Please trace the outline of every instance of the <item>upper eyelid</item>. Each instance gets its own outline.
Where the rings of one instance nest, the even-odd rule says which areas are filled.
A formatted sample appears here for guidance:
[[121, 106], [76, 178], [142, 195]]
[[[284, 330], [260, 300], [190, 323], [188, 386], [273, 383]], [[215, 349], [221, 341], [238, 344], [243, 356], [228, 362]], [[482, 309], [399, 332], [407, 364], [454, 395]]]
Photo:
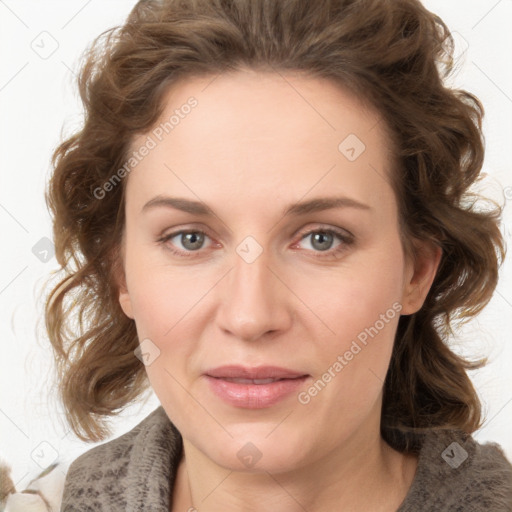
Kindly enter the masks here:
[[[345, 233], [349, 236], [355, 236], [347, 229], [342, 227], [330, 225], [326, 223], [316, 223], [317, 227], [294, 229], [293, 236], [303, 235], [318, 231], [340, 231]], [[175, 235], [192, 232], [198, 232], [206, 234], [211, 238], [216, 238], [211, 236], [210, 235], [210, 229], [200, 226], [194, 226], [193, 224], [187, 227], [181, 227], [171, 228], [167, 234], [166, 229], [162, 230], [160, 238], [169, 236], [170, 235]]]

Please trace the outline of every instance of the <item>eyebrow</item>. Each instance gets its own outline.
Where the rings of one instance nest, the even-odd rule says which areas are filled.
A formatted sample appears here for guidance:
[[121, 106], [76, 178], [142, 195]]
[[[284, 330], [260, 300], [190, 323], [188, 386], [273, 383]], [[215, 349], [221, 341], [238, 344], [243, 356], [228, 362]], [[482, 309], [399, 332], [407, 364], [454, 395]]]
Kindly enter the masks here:
[[[361, 210], [372, 211], [370, 206], [348, 197], [321, 197], [305, 201], [292, 204], [286, 207], [281, 214], [284, 216], [288, 215], [297, 216], [337, 208], [355, 208]], [[173, 208], [191, 214], [209, 216], [207, 215], [215, 216], [215, 214], [209, 206], [202, 202], [182, 198], [158, 195], [146, 203], [141, 210], [142, 213], [154, 208], [161, 207]]]

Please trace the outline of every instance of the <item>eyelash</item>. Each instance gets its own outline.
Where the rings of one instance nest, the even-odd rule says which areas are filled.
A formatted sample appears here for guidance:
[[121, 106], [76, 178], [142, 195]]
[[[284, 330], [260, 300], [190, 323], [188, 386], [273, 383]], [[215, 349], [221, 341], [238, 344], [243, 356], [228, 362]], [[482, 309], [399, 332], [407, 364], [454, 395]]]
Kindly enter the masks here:
[[[316, 257], [322, 259], [326, 259], [330, 257], [334, 258], [346, 250], [348, 246], [352, 245], [354, 242], [354, 237], [347, 232], [343, 232], [330, 228], [317, 228], [301, 234], [298, 242], [293, 245], [296, 245], [309, 236], [313, 234], [318, 233], [333, 235], [338, 238], [341, 242], [336, 248], [323, 251], [314, 251]], [[160, 237], [157, 241], [160, 243], [164, 244], [176, 236], [184, 234], [198, 233], [210, 238], [204, 231], [198, 229], [196, 230], [190, 229], [192, 230], [180, 230]], [[187, 258], [199, 256], [200, 249], [196, 251], [184, 251], [168, 246], [167, 249], [178, 256]]]

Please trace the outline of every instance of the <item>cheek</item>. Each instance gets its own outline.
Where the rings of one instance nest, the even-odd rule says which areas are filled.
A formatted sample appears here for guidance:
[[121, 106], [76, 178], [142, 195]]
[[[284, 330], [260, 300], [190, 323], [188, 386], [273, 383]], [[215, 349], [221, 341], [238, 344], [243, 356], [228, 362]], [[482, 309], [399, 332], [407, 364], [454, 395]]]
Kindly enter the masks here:
[[[314, 361], [316, 373], [314, 386], [306, 391], [303, 402], [314, 401], [319, 409], [336, 405], [333, 410], [359, 411], [363, 416], [379, 397], [390, 361], [396, 329], [402, 308], [401, 297], [403, 278], [403, 256], [398, 238], [395, 243], [388, 243], [386, 247], [379, 247], [343, 270], [318, 281], [310, 298], [315, 298], [314, 309], [326, 327], [320, 327], [325, 335], [316, 337]], [[333, 415], [346, 421], [346, 417]], [[320, 399], [314, 398], [322, 395]]]
[[134, 247], [131, 253], [127, 253], [126, 268], [127, 282], [133, 314], [139, 340], [152, 355], [151, 363], [146, 365], [145, 369], [153, 389], [160, 397], [160, 391], [169, 388], [168, 392], [178, 396], [180, 390], [178, 382], [182, 382], [186, 364], [194, 350], [196, 334], [191, 327], [195, 324], [189, 320], [194, 317], [194, 306], [200, 299], [202, 290], [190, 285], [194, 280], [183, 271], [174, 270], [159, 262], [152, 261], [147, 252]]
[[188, 320], [188, 315], [193, 314], [193, 309], [204, 293], [203, 285], [199, 286], [193, 269], [175, 268], [166, 263], [162, 263], [162, 259], [154, 248], [144, 249], [141, 245], [133, 248], [126, 261], [127, 281], [135, 321], [140, 335], [161, 340], [169, 337], [181, 319]]
[[194, 321], [198, 304], [205, 291], [200, 286], [190, 286], [195, 281], [188, 272], [171, 272], [169, 268], [157, 267], [149, 268], [149, 264], [142, 264], [132, 274], [132, 287], [130, 291], [132, 299], [135, 321], [139, 340], [150, 340], [150, 347], [157, 356], [145, 368], [151, 386], [170, 417], [177, 421], [177, 425], [182, 426], [181, 418], [195, 417], [198, 413], [196, 403], [190, 399], [188, 376], [190, 362], [198, 348], [198, 341], [200, 337], [200, 324]]
[[398, 320], [403, 290], [403, 269], [404, 261], [400, 243], [397, 236], [370, 250], [357, 254], [337, 269], [330, 269], [323, 274], [317, 274], [312, 278], [295, 279], [297, 296], [304, 297], [307, 305], [317, 318], [316, 324], [323, 328], [324, 340], [322, 348], [329, 354], [329, 346], [339, 350], [362, 333], [360, 338], [364, 338], [365, 329], [373, 328], [376, 324], [379, 331], [383, 331], [383, 336], [392, 337], [392, 329]]

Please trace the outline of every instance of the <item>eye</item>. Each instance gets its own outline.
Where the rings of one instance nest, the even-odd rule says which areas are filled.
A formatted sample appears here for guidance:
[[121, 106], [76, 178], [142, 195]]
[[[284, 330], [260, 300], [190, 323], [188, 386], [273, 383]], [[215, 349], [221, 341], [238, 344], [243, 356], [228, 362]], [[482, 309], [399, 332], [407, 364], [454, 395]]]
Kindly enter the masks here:
[[[344, 232], [333, 229], [329, 229], [319, 229], [311, 230], [301, 235], [300, 242], [294, 245], [294, 249], [303, 241], [309, 238], [311, 250], [312, 250], [316, 253], [325, 253], [316, 255], [318, 257], [322, 257], [335, 256], [344, 251], [354, 242], [353, 236], [347, 232]], [[336, 239], [340, 242], [332, 249]]]
[[[346, 250], [354, 243], [354, 237], [346, 231], [337, 230], [330, 228], [322, 228], [309, 231], [301, 234], [300, 241], [293, 245], [292, 248], [297, 248], [305, 240], [310, 238], [310, 248], [306, 248], [306, 250], [315, 252], [315, 257], [334, 257]], [[178, 256], [189, 257], [199, 256], [201, 249], [204, 249], [205, 241], [210, 238], [204, 231], [198, 230], [182, 230], [165, 235], [158, 239], [158, 242], [165, 244], [167, 249]], [[340, 242], [333, 249], [332, 246], [336, 239]]]
[[[199, 230], [191, 230], [189, 231], [180, 231], [168, 234], [160, 238], [158, 241], [162, 243], [172, 242], [166, 246], [174, 253], [186, 257], [195, 255], [193, 253], [202, 249], [206, 238], [210, 239], [207, 234]], [[179, 243], [184, 249], [175, 248]], [[176, 239], [176, 241], [172, 240]]]

